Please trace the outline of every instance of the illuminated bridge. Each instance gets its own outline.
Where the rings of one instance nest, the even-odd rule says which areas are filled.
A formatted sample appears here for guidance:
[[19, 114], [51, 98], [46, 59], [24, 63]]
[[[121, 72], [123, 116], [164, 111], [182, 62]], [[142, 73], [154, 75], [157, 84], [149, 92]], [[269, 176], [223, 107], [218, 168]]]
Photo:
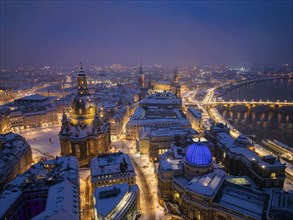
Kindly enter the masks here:
[[273, 109], [277, 109], [283, 107], [292, 106], [293, 108], [293, 102], [288, 102], [287, 100], [283, 101], [268, 101], [270, 100], [265, 101], [261, 100], [257, 101], [254, 100], [250, 101], [243, 100], [243, 101], [238, 100], [236, 101], [229, 100], [231, 101], [227, 101], [221, 100], [223, 101], [213, 101], [201, 102], [201, 105], [213, 107], [220, 106], [224, 106], [228, 108], [233, 107], [231, 106], [243, 105], [247, 107], [249, 109], [253, 108], [257, 106], [268, 106]]

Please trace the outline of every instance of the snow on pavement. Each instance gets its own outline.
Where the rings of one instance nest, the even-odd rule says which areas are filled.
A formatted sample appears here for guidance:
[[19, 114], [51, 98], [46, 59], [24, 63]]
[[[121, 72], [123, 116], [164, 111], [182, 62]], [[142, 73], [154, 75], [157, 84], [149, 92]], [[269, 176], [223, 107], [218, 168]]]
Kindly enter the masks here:
[[[60, 130], [60, 125], [55, 125], [50, 127], [44, 128], [38, 128], [28, 129], [24, 131], [16, 132], [17, 133], [23, 136], [27, 141], [31, 147], [32, 149], [33, 156], [45, 156], [39, 152], [41, 152], [49, 155], [55, 157], [58, 155], [60, 155], [61, 151], [59, 139], [58, 134]], [[37, 151], [33, 149], [37, 149], [39, 151]]]

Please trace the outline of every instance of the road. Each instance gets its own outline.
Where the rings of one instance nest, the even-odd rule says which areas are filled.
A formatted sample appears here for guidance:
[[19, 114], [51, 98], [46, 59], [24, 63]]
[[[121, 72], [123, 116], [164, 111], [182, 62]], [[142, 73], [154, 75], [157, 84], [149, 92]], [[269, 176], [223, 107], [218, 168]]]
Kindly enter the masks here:
[[144, 174], [134, 158], [132, 156], [131, 158], [132, 162], [134, 166], [137, 176], [137, 183], [139, 186], [141, 192], [140, 195], [141, 195], [140, 199], [141, 203], [140, 207], [142, 214], [142, 218], [145, 219], [156, 219], [155, 213], [155, 209], [153, 200], [153, 196], [150, 189], [149, 184], [147, 184], [147, 181], [144, 175]]
[[128, 141], [121, 139], [116, 142], [112, 143], [112, 146], [114, 146], [116, 151], [121, 150], [123, 153], [127, 153], [130, 157], [134, 166], [135, 171], [137, 175], [136, 178], [136, 182], [139, 187], [140, 191], [140, 209], [142, 213], [140, 220], [162, 220], [167, 219], [164, 213], [164, 209], [160, 206], [157, 194], [157, 180], [154, 172], [154, 168], [153, 164], [149, 160], [148, 155], [141, 155], [135, 152], [135, 141]]
[[36, 151], [43, 155], [47, 158], [48, 157], [50, 159], [54, 159], [56, 158], [52, 156], [39, 150], [40, 149], [32, 148], [31, 149]]

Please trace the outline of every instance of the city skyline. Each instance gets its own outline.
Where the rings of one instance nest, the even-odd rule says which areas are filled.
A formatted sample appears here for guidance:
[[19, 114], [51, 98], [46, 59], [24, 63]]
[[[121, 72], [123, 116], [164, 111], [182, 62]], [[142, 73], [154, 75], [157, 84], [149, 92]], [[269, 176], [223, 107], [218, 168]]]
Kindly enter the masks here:
[[1, 67], [12, 67], [24, 65], [39, 66], [43, 65], [62, 66], [74, 66], [82, 60], [89, 65], [109, 65], [115, 63], [126, 65], [136, 65], [141, 61], [146, 65], [156, 64], [171, 65], [225, 65], [242, 66], [254, 64], [266, 64], [270, 65], [287, 64], [292, 65], [292, 1], [261, 1], [189, 2], [97, 2], [35, 2], [1, 1]]

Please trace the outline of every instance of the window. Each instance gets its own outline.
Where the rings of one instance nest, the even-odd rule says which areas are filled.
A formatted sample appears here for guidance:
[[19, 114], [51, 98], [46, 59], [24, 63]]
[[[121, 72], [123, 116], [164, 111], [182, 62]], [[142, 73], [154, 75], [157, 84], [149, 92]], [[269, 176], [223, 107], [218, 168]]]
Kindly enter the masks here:
[[272, 173], [271, 174], [271, 178], [276, 178], [276, 173], [274, 172]]

